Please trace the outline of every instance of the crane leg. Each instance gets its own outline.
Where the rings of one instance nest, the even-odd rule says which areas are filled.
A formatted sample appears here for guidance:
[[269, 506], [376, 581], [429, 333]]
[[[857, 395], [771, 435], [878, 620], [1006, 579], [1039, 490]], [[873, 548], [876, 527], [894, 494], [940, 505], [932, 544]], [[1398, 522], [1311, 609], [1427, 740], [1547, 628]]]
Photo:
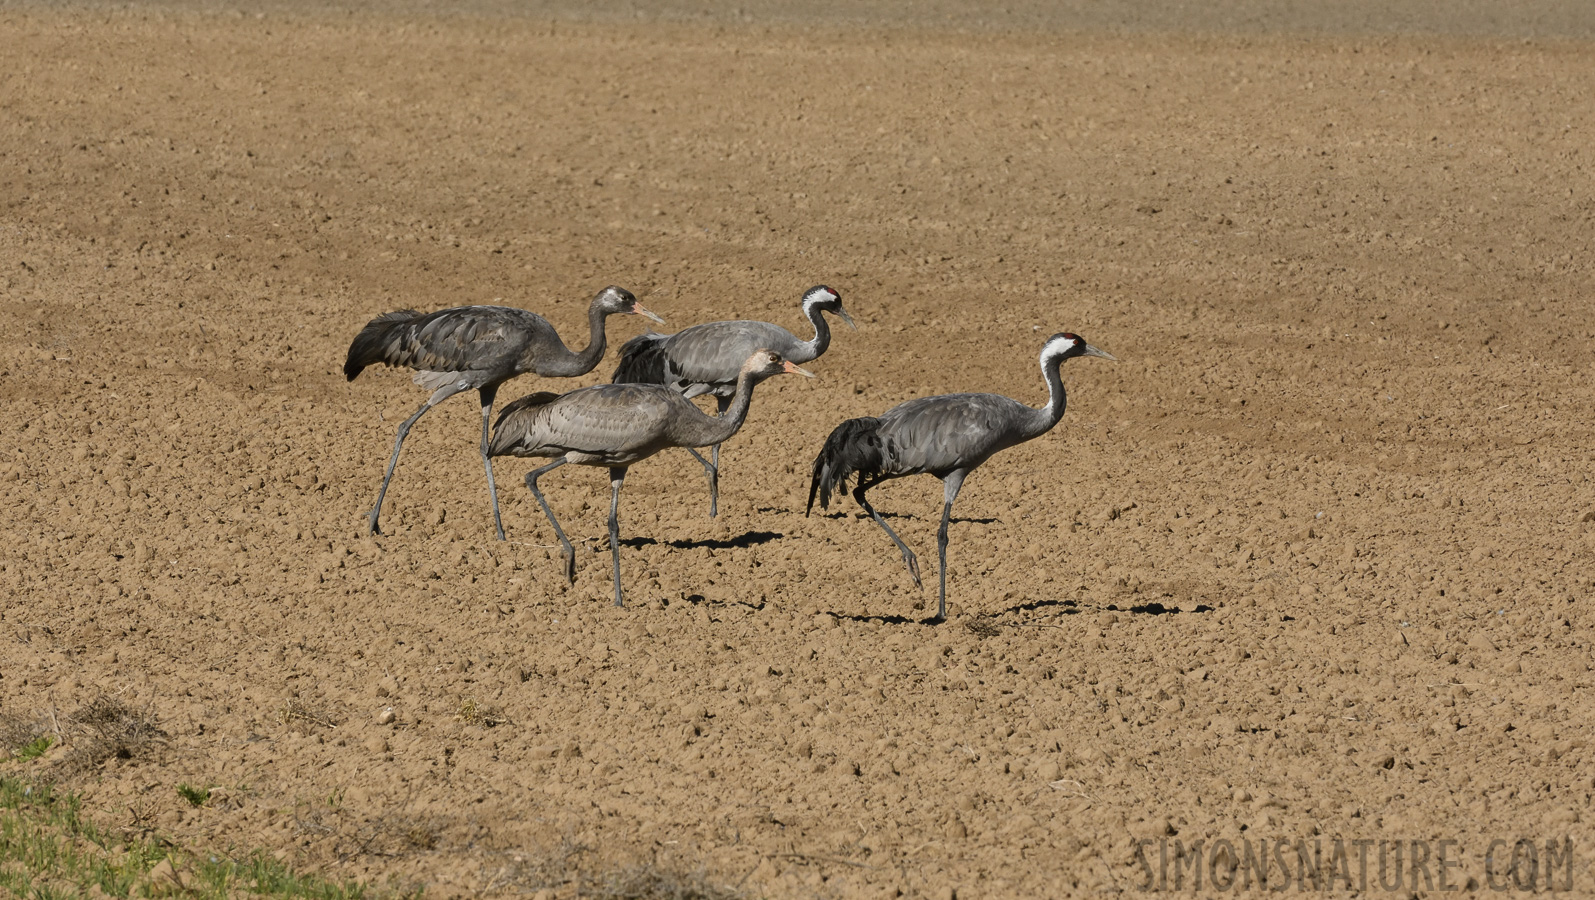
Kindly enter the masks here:
[[711, 497], [710, 518], [717, 517], [718, 471], [718, 445], [715, 445], [714, 452], [716, 463], [712, 463], [706, 459], [693, 448], [686, 448], [700, 463], [704, 468], [708, 477]]
[[497, 537], [499, 541], [505, 541], [505, 533], [502, 524], [494, 477], [492, 462], [489, 454], [491, 412], [498, 385], [480, 388], [482, 419], [482, 435], [480, 449], [485, 468]]
[[618, 533], [618, 497], [628, 468], [622, 467], [610, 469], [612, 489], [612, 498], [608, 524], [612, 560], [615, 600], [615, 606], [623, 607], [623, 601], [619, 568]]
[[[710, 517], [714, 519], [717, 515], [717, 510], [720, 444], [715, 444], [712, 448], [712, 463], [706, 459], [693, 448], [687, 448], [689, 452], [702, 464], [708, 477], [711, 497]], [[730, 405], [732, 398], [724, 396], [715, 396], [718, 408], [717, 415], [723, 417]]]
[[567, 460], [562, 457], [547, 465], [534, 470], [526, 476], [526, 483], [546, 515], [562, 545], [566, 563], [566, 577], [568, 583], [574, 583], [575, 564], [573, 547], [564, 533], [542, 493], [537, 486], [537, 479], [548, 472], [565, 464]]
[[940, 585], [937, 621], [946, 619], [946, 551], [951, 510], [967, 473], [961, 470], [956, 470], [947, 476], [944, 482], [944, 509], [938, 533], [938, 546], [940, 573]]
[[865, 494], [868, 489], [878, 484], [879, 480], [867, 482], [861, 481], [853, 492], [854, 499], [888, 535], [900, 550], [904, 561], [916, 587], [922, 587], [919, 567], [916, 556], [889, 526], [868, 501]]
[[379, 516], [385, 494], [396, 467], [404, 441], [410, 429], [421, 416], [434, 406], [463, 389], [463, 387], [450, 385], [435, 391], [421, 406], [415, 413], [401, 424], [396, 438], [395, 445], [376, 502], [368, 517], [370, 534], [381, 534], [379, 523]]

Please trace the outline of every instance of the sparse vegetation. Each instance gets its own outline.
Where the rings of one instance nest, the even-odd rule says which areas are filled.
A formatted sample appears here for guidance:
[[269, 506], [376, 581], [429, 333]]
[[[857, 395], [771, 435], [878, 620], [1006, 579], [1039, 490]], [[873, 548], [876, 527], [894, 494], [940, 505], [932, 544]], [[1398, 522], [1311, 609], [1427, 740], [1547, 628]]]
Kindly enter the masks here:
[[341, 861], [370, 857], [393, 858], [413, 852], [437, 850], [441, 843], [445, 823], [436, 817], [395, 814], [366, 818], [353, 813], [330, 797], [327, 803], [300, 802], [293, 811], [294, 834], [328, 841], [332, 853]]
[[654, 857], [622, 864], [598, 859], [592, 848], [566, 839], [558, 848], [539, 854], [515, 853], [489, 884], [492, 889], [513, 888], [526, 891], [555, 890], [562, 895], [573, 888], [575, 896], [613, 900], [739, 900], [745, 896], [742, 892], [714, 885], [702, 871], [684, 872]]
[[158, 838], [135, 836], [102, 829], [83, 814], [79, 798], [58, 792], [47, 783], [15, 777], [0, 777], [0, 892], [23, 898], [77, 897], [95, 888], [113, 896], [168, 894], [220, 900], [247, 896], [333, 900], [381, 895], [353, 882], [334, 882], [318, 877], [297, 874], [268, 854], [257, 851], [242, 859], [183, 851]]
[[433, 823], [421, 821], [405, 822], [402, 828], [404, 839], [412, 848], [423, 850], [431, 850], [436, 848], [439, 837], [438, 827]]
[[53, 738], [45, 733], [25, 743], [15, 751], [19, 760], [26, 761], [36, 759], [44, 755], [53, 745]]
[[197, 807], [205, 805], [210, 800], [211, 792], [209, 788], [195, 787], [184, 783], [178, 785], [176, 789], [178, 794], [192, 806]]
[[47, 724], [42, 718], [13, 715], [0, 716], [0, 759], [9, 754], [25, 761], [38, 758], [48, 751], [54, 743]]
[[500, 709], [494, 706], [479, 703], [473, 698], [467, 698], [462, 703], [455, 717], [466, 724], [482, 727], [492, 727], [503, 724], [508, 721]]
[[293, 730], [306, 733], [313, 728], [333, 728], [339, 724], [339, 718], [330, 707], [312, 703], [300, 697], [289, 698], [278, 713], [279, 721]]
[[983, 640], [1001, 633], [1000, 626], [989, 617], [979, 616], [966, 623], [966, 628], [975, 636]]
[[98, 694], [67, 715], [57, 717], [53, 709], [47, 714], [30, 717], [11, 715], [0, 718], [0, 758], [10, 756], [25, 761], [41, 759], [59, 744], [64, 751], [51, 761], [56, 772], [65, 776], [82, 774], [113, 758], [130, 759], [166, 743], [167, 737], [149, 707], [134, 707], [112, 695]]
[[578, 891], [578, 895], [613, 900], [733, 900], [743, 895], [710, 884], [702, 873], [679, 873], [651, 863], [646, 863], [621, 868], [602, 873], [588, 880]]
[[58, 765], [68, 774], [82, 773], [112, 759], [130, 759], [167, 743], [167, 737], [150, 707], [133, 707], [113, 695], [101, 694], [91, 699], [65, 718], [62, 725], [68, 751]]

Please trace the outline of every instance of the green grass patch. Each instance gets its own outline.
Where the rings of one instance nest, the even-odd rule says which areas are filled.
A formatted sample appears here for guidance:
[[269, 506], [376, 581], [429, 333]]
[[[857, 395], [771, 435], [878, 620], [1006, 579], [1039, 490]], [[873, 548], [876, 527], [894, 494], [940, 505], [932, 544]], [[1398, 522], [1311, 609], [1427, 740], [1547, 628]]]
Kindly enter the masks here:
[[221, 900], [243, 896], [337, 900], [395, 896], [389, 891], [373, 892], [353, 881], [336, 882], [314, 875], [299, 875], [271, 856], [259, 850], [241, 859], [219, 854], [194, 853], [171, 847], [170, 842], [103, 830], [83, 814], [79, 797], [59, 792], [45, 782], [0, 775], [0, 894], [43, 900], [81, 896], [95, 886], [113, 897], [146, 897], [170, 895]]
[[23, 761], [29, 761], [43, 756], [53, 744], [53, 738], [49, 735], [41, 735], [21, 745], [16, 751], [17, 757]]
[[183, 783], [177, 786], [176, 790], [179, 795], [192, 806], [201, 807], [210, 800], [211, 792], [209, 788], [196, 787]]

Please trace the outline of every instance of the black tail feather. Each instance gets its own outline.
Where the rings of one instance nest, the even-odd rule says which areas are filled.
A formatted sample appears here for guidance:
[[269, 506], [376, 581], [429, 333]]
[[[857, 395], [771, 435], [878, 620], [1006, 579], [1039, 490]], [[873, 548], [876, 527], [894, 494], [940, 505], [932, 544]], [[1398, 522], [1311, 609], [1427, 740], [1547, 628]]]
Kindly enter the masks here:
[[516, 413], [529, 408], [545, 405], [558, 398], [560, 394], [547, 391], [538, 391], [520, 398], [502, 407], [494, 424], [489, 447], [489, 456], [505, 455], [509, 448], [524, 436], [524, 429], [502, 429], [506, 420]]
[[883, 468], [882, 444], [878, 432], [881, 422], [875, 417], [862, 417], [844, 421], [833, 430], [814, 462], [806, 516], [811, 512], [817, 494], [823, 509], [827, 509], [831, 495], [845, 491], [848, 478], [855, 475], [862, 481], [878, 476]]
[[494, 425], [495, 429], [502, 424], [507, 417], [518, 411], [529, 407], [545, 405], [558, 398], [560, 394], [547, 391], [539, 391], [522, 397], [502, 407]]
[[421, 317], [423, 313], [413, 310], [401, 310], [382, 314], [371, 320], [357, 335], [350, 346], [344, 367], [347, 380], [353, 381], [365, 367], [381, 362], [386, 362], [389, 350], [397, 346], [395, 331]]
[[669, 335], [647, 333], [628, 340], [619, 352], [620, 361], [612, 377], [612, 383], [642, 383], [663, 384], [667, 380], [665, 342]]

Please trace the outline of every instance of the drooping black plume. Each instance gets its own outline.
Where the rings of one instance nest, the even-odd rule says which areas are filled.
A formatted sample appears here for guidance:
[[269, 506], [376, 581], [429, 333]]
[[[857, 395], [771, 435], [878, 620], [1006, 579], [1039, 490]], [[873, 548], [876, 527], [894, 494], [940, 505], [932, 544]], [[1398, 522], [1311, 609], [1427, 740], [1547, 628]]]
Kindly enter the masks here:
[[397, 355], [398, 345], [404, 338], [404, 327], [424, 316], [416, 310], [400, 310], [382, 314], [371, 320], [357, 335], [350, 346], [344, 367], [347, 380], [352, 381], [368, 366], [387, 361]]
[[494, 423], [495, 429], [502, 425], [505, 419], [519, 410], [531, 407], [545, 405], [558, 398], [560, 393], [545, 391], [538, 391], [520, 398], [502, 407], [498, 416]]
[[881, 474], [883, 467], [882, 439], [879, 434], [881, 420], [874, 417], [862, 417], [843, 421], [833, 430], [813, 464], [811, 485], [805, 516], [811, 512], [817, 494], [823, 509], [827, 509], [831, 494], [845, 491], [848, 478], [856, 474], [861, 482]]
[[535, 426], [535, 416], [517, 416], [521, 411], [550, 404], [562, 395], [554, 392], [538, 391], [518, 399], [503, 407], [494, 424], [488, 452], [490, 456], [504, 455], [508, 449], [526, 438], [529, 429]]
[[612, 383], [641, 383], [664, 384], [667, 379], [666, 367], [667, 363], [666, 340], [670, 335], [647, 333], [628, 340], [620, 350], [620, 362], [612, 377]]

